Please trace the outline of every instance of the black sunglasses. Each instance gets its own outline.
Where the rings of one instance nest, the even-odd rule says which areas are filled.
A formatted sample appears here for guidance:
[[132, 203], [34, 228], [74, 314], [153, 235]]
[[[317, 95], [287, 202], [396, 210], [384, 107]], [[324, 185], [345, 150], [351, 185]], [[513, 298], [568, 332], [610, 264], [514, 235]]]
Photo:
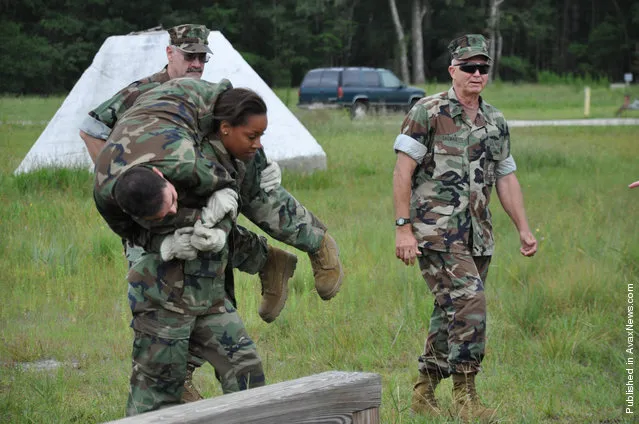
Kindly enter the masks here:
[[488, 73], [490, 68], [490, 65], [486, 64], [460, 64], [459, 66], [458, 64], [460, 70], [464, 72], [470, 74], [474, 74], [477, 70], [482, 75], [484, 75]]
[[209, 57], [207, 53], [190, 53], [182, 52], [183, 58], [184, 56], [185, 61], [190, 62], [194, 62], [197, 58], [202, 63], [206, 63], [209, 61]]

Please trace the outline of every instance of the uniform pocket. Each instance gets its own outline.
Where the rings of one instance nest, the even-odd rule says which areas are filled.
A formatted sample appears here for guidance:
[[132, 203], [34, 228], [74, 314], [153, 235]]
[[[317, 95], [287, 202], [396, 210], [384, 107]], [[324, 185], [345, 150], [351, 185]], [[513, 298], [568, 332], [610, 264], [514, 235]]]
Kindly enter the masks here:
[[462, 156], [440, 153], [434, 152], [433, 156], [435, 163], [432, 179], [452, 182], [464, 179], [463, 178], [463, 172], [464, 157]]
[[158, 254], [144, 252], [137, 261], [132, 264], [127, 274], [127, 280], [129, 283], [129, 294], [130, 300], [134, 299], [138, 302], [147, 301], [153, 304], [161, 305], [178, 302], [182, 294], [183, 286], [183, 275], [181, 261], [176, 260], [164, 262]]
[[451, 216], [454, 210], [454, 206], [452, 205], [436, 205], [432, 207], [430, 211], [433, 213], [439, 214], [445, 216]]
[[196, 309], [207, 309], [213, 305], [219, 304], [223, 305], [223, 300], [226, 295], [224, 284], [225, 280], [224, 269], [226, 265], [226, 254], [223, 259], [198, 259], [184, 262], [184, 282], [183, 301], [190, 307]]
[[411, 215], [411, 220], [413, 224], [413, 230], [419, 240], [429, 240], [429, 238], [437, 235], [441, 235], [446, 232], [455, 210], [455, 205], [449, 199], [437, 197], [427, 197], [420, 200], [417, 207]]
[[486, 159], [493, 161], [499, 161], [504, 159], [508, 156], [506, 144], [504, 140], [496, 135], [491, 135], [490, 132], [484, 142], [486, 153]]
[[442, 182], [432, 180], [418, 188], [419, 193], [414, 193], [412, 200], [411, 210], [413, 210], [415, 216], [411, 216], [413, 221], [419, 221], [433, 225], [441, 220], [445, 216], [447, 217], [452, 215], [458, 202], [452, 193], [447, 191], [442, 191]]

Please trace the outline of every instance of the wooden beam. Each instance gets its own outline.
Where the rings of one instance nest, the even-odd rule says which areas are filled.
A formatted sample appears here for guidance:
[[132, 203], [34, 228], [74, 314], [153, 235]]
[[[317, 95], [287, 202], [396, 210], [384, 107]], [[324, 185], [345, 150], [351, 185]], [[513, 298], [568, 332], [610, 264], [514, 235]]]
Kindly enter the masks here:
[[371, 408], [358, 412], [354, 412], [352, 422], [354, 424], [376, 424], [380, 423], [379, 408]]
[[230, 394], [172, 407], [114, 421], [110, 424], [147, 424], [160, 422], [164, 424], [217, 424], [289, 424], [330, 423], [379, 424], [379, 407], [381, 403], [381, 376], [374, 373], [330, 371], [323, 373]]

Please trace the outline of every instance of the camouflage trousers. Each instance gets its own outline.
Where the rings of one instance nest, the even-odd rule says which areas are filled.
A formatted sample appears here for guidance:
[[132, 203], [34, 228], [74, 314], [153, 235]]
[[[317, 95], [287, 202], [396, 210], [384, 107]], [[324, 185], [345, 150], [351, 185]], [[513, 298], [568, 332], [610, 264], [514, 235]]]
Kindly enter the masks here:
[[[249, 274], [256, 274], [264, 266], [267, 256], [267, 244], [266, 239], [240, 226], [236, 226], [233, 230], [230, 237], [233, 239], [233, 254], [231, 258], [231, 266]], [[129, 268], [143, 255], [144, 249], [129, 242], [124, 242], [125, 254]], [[193, 349], [189, 349], [188, 363], [195, 367], [201, 367], [206, 361], [203, 357], [198, 355]]]
[[[266, 262], [267, 254], [267, 243], [265, 238], [254, 233], [245, 228], [238, 225], [233, 230], [231, 234], [233, 249], [230, 261], [232, 267], [248, 274], [255, 274], [260, 271]], [[191, 349], [188, 361], [193, 367], [200, 367], [206, 362], [204, 358], [197, 353], [197, 349]], [[216, 370], [216, 375], [219, 380], [223, 378]]]
[[132, 353], [133, 365], [126, 411], [128, 416], [134, 415], [179, 404], [187, 371], [187, 360], [189, 351], [211, 363], [222, 384], [224, 394], [265, 385], [265, 379], [262, 364], [254, 343], [248, 335], [240, 317], [229, 301], [225, 300], [225, 312], [197, 316], [180, 314], [163, 309], [135, 314], [131, 327], [148, 329], [163, 327], [159, 332], [134, 330], [135, 334]]
[[435, 299], [433, 312], [431, 316], [428, 335], [423, 353], [418, 360], [419, 371], [423, 373], [437, 373], [447, 378], [452, 373], [465, 373], [478, 372], [485, 353], [486, 313], [486, 304], [484, 288], [491, 256], [475, 257], [468, 255], [446, 253], [423, 249], [419, 261], [421, 273]]
[[[269, 230], [269, 234], [274, 235], [278, 239], [282, 239], [305, 251], [316, 251], [319, 247], [326, 227], [300, 205], [300, 208], [293, 208], [295, 213], [282, 212], [289, 218], [282, 220], [282, 225], [276, 225], [272, 222], [261, 222], [263, 226]], [[234, 229], [231, 234], [233, 248], [230, 254], [230, 263], [233, 268], [249, 274], [256, 274], [264, 267], [268, 253], [267, 240], [243, 227], [238, 225]], [[141, 257], [145, 250], [126, 241], [125, 246], [125, 254], [129, 267]], [[204, 359], [191, 352], [187, 361], [193, 366], [198, 367], [205, 363]], [[291, 199], [289, 204], [298, 202], [289, 195]], [[291, 209], [283, 206], [283, 212]], [[274, 190], [281, 194], [281, 190]]]
[[241, 226], [236, 225], [231, 233], [233, 250], [230, 253], [230, 264], [233, 268], [249, 274], [256, 274], [263, 268], [266, 262], [268, 254], [267, 240], [262, 236], [256, 234]]

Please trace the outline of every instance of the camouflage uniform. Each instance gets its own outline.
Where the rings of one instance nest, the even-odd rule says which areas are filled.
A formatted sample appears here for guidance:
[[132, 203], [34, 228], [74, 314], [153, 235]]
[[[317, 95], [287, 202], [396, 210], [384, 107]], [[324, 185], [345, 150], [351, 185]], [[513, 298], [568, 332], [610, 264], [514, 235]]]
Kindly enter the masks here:
[[[225, 393], [263, 385], [265, 381], [260, 358], [233, 304], [233, 289], [228, 280], [229, 246], [217, 253], [201, 252], [197, 259], [189, 261], [173, 260], [164, 263], [158, 253], [164, 235], [193, 222], [214, 191], [231, 187], [238, 193], [246, 172], [244, 163], [230, 157], [220, 140], [204, 138], [211, 132], [213, 106], [218, 94], [231, 86], [226, 79], [217, 84], [186, 78], [172, 80], [144, 94], [118, 121], [96, 163], [94, 195], [97, 208], [112, 230], [122, 237], [144, 248], [143, 254], [132, 265], [127, 276], [129, 283], [129, 301], [133, 315], [131, 326], [135, 332], [133, 351], [133, 368], [127, 414], [131, 415], [179, 403], [187, 370], [187, 357], [189, 350], [210, 362], [218, 373]], [[178, 194], [179, 213], [154, 224], [127, 215], [118, 206], [113, 196], [113, 191], [119, 176], [133, 166], [157, 167], [175, 187]], [[227, 215], [217, 226], [230, 234], [235, 224]]]
[[[247, 175], [241, 189], [244, 207], [240, 211], [249, 219], [272, 237], [305, 252], [316, 252], [327, 229], [317, 218], [294, 198], [287, 190], [280, 186], [267, 193], [260, 189], [261, 172], [267, 167], [265, 152], [261, 148], [254, 159], [247, 163]], [[126, 87], [90, 112], [81, 129], [91, 136], [106, 140], [118, 120], [141, 94], [166, 82], [170, 79], [165, 67], [162, 71], [133, 83]], [[234, 239], [234, 246], [232, 260], [233, 267], [250, 274], [255, 274], [262, 268], [267, 258], [267, 244], [265, 239], [238, 225]], [[126, 247], [127, 258], [130, 264], [138, 258], [143, 251], [129, 243]]]
[[474, 122], [470, 122], [452, 87], [448, 91], [421, 99], [406, 117], [394, 147], [417, 160], [417, 166], [412, 178], [410, 209], [410, 221], [422, 255], [418, 258], [422, 274], [435, 298], [435, 303], [424, 353], [419, 359], [419, 371], [435, 373], [445, 377], [452, 373], [478, 372], [484, 355], [486, 316], [484, 286], [494, 245], [490, 212], [488, 208], [492, 188], [501, 172], [512, 172], [514, 164], [510, 155], [510, 141], [507, 123], [500, 112], [480, 98], [480, 108]]

